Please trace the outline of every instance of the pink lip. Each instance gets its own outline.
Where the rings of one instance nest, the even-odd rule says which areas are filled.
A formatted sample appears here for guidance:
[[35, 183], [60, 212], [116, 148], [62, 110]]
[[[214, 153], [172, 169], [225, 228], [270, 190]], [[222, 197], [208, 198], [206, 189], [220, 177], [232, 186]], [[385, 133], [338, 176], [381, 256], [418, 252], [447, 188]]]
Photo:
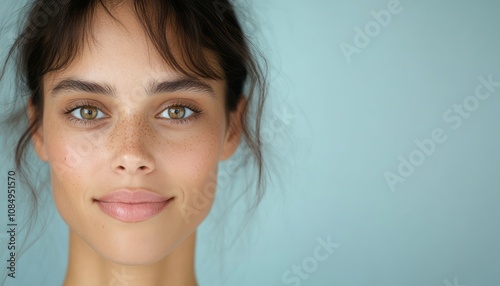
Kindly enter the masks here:
[[146, 220], [160, 213], [173, 198], [164, 197], [156, 193], [144, 190], [136, 190], [121, 189], [112, 192], [96, 200], [95, 201], [103, 212], [116, 219], [125, 222], [138, 222]]

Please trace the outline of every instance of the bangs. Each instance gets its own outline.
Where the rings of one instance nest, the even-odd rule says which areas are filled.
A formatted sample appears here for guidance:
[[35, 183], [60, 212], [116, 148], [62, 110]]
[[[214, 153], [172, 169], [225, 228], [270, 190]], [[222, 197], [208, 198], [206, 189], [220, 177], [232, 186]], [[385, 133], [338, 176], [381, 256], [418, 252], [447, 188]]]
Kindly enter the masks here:
[[[93, 22], [97, 9], [102, 9], [114, 20], [123, 25], [113, 14], [114, 7], [118, 5], [129, 5], [143, 28], [145, 33], [162, 59], [176, 71], [188, 77], [199, 77], [208, 79], [221, 80], [227, 77], [243, 81], [246, 76], [246, 70], [243, 65], [234, 69], [234, 63], [242, 60], [241, 51], [232, 51], [227, 47], [233, 44], [227, 41], [236, 35], [223, 35], [232, 32], [222, 26], [222, 21], [213, 22], [213, 18], [206, 18], [207, 9], [211, 6], [210, 1], [172, 1], [150, 0], [114, 1], [96, 0], [92, 1], [71, 1], [67, 4], [58, 6], [57, 15], [48, 20], [45, 27], [40, 28], [32, 23], [27, 23], [23, 39], [36, 42], [32, 47], [44, 47], [37, 50], [25, 50], [29, 55], [24, 59], [32, 59], [23, 64], [28, 73], [34, 73], [32, 78], [36, 78], [35, 73], [39, 76], [66, 68], [92, 39], [92, 30]], [[31, 12], [39, 15], [46, 14], [47, 7], [41, 5]], [[228, 61], [232, 63], [232, 70], [227, 71], [233, 75], [225, 75], [224, 68], [229, 66]], [[215, 55], [216, 63], [208, 57], [207, 51]], [[32, 90], [40, 87], [42, 83], [36, 83]], [[38, 19], [41, 17], [33, 14], [30, 19]], [[241, 93], [242, 86], [237, 87]], [[39, 62], [40, 57], [45, 60]]]

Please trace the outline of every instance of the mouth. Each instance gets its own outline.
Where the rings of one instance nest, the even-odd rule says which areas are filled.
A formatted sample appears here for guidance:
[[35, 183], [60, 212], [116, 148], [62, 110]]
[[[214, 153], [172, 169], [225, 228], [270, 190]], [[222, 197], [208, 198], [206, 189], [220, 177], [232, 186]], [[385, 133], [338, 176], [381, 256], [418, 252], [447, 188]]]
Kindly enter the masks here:
[[120, 189], [112, 192], [102, 197], [92, 200], [98, 205], [102, 212], [117, 220], [128, 223], [139, 222], [147, 220], [157, 215], [168, 205], [173, 201], [174, 197], [167, 197], [145, 190]]

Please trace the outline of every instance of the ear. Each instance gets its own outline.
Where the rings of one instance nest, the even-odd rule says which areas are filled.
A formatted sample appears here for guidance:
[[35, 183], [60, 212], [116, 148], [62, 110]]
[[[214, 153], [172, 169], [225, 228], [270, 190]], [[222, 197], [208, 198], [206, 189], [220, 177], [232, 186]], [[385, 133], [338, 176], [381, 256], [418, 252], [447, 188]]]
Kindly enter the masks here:
[[[48, 158], [45, 146], [43, 130], [42, 126], [42, 122], [41, 121], [37, 129], [32, 131], [31, 134], [32, 139], [35, 152], [42, 161], [47, 162]], [[36, 120], [36, 115], [35, 108], [32, 104], [30, 99], [28, 105], [28, 114], [29, 122], [30, 124]]]
[[242, 96], [239, 101], [236, 110], [230, 112], [229, 117], [229, 125], [226, 129], [226, 133], [225, 137], [224, 142], [220, 156], [220, 160], [223, 161], [229, 159], [234, 153], [239, 145], [241, 139], [242, 131], [242, 116], [247, 104], [246, 98]]

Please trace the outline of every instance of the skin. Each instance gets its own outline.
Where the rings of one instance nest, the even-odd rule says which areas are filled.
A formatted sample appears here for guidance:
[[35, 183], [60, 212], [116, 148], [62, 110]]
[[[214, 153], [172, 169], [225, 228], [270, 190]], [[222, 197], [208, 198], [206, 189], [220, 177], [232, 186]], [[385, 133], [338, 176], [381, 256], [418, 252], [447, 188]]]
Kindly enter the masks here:
[[[197, 285], [194, 270], [194, 260], [196, 228], [207, 216], [213, 201], [218, 162], [230, 157], [237, 148], [241, 135], [241, 126], [238, 119], [244, 103], [240, 102], [237, 111], [227, 114], [224, 103], [225, 81], [201, 80], [214, 90], [214, 96], [204, 91], [184, 90], [147, 95], [146, 90], [151, 82], [171, 81], [183, 76], [171, 68], [160, 58], [128, 6], [122, 5], [113, 9], [113, 14], [124, 26], [114, 21], [101, 9], [96, 11], [92, 30], [95, 41], [90, 41], [68, 68], [47, 75], [44, 79], [44, 111], [42, 125], [33, 135], [34, 148], [39, 158], [49, 164], [53, 195], [58, 211], [69, 227], [70, 255], [64, 285]], [[102, 212], [94, 200], [118, 188], [143, 188], [174, 199], [162, 212], [142, 222], [128, 223], [117, 220]], [[69, 78], [94, 82], [114, 88], [114, 97], [100, 93], [68, 90], [52, 91], [61, 81]], [[203, 111], [196, 116], [191, 115], [184, 124], [178, 124], [180, 119], [168, 119], [168, 106], [173, 104], [188, 104]], [[97, 119], [84, 119], [76, 105], [90, 104], [99, 108], [87, 107], [87, 111], [97, 115]]]

